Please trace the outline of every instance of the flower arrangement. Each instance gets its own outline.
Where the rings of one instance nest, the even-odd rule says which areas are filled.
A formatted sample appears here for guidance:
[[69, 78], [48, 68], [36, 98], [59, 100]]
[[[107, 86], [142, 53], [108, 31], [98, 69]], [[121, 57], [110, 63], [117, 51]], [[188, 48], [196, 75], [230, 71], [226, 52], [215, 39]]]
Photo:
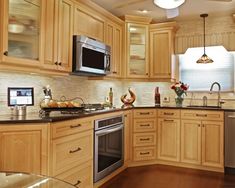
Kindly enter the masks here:
[[188, 85], [183, 83], [184, 82], [177, 82], [171, 86], [171, 89], [173, 89], [177, 95], [179, 97], [181, 97], [184, 93], [186, 96], [186, 91], [188, 90], [189, 86]]

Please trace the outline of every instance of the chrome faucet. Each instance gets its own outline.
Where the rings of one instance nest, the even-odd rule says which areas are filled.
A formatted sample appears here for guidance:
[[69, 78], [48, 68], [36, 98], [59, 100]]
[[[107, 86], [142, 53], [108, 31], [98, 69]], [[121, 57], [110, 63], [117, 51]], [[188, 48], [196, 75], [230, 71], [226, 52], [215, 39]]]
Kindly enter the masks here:
[[218, 92], [218, 97], [217, 106], [220, 107], [221, 107], [221, 98], [220, 94], [221, 88], [220, 84], [218, 82], [214, 82], [214, 84], [213, 82], [210, 89], [210, 93], [211, 95], [214, 85], [217, 85], [218, 87], [218, 91], [217, 94]]

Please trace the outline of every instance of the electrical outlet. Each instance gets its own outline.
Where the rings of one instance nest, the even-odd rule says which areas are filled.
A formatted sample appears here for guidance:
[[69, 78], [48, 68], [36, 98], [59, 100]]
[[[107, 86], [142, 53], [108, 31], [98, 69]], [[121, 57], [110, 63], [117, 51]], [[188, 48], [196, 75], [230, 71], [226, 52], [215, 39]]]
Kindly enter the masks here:
[[163, 96], [163, 102], [165, 103], [169, 103], [170, 101], [170, 97], [169, 96], [165, 96], [164, 98]]

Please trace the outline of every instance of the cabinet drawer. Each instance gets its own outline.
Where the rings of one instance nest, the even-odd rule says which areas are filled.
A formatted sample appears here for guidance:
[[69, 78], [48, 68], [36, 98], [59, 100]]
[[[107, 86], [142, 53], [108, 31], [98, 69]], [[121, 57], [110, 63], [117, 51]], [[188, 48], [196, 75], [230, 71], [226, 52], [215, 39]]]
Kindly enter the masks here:
[[77, 187], [82, 188], [92, 188], [93, 186], [93, 165], [92, 167], [93, 162], [92, 160], [85, 163], [74, 168], [70, 169], [67, 171], [55, 177], [57, 178], [64, 181], [69, 183]]
[[84, 118], [80, 119], [66, 121], [53, 123], [52, 126], [52, 138], [56, 138], [69, 135], [74, 134], [94, 128], [93, 127], [93, 123], [92, 119], [88, 118]]
[[188, 119], [205, 120], [220, 121], [224, 121], [224, 112], [219, 111], [199, 110], [181, 110], [181, 118], [184, 119]]
[[85, 132], [53, 140], [52, 145], [53, 159], [52, 157], [53, 169], [53, 175], [57, 175], [84, 162], [92, 159], [93, 157], [93, 131], [87, 131]]
[[156, 129], [156, 119], [135, 119], [134, 122], [133, 131], [136, 132], [144, 132], [155, 131]]
[[138, 147], [134, 148], [133, 156], [133, 160], [136, 161], [151, 160], [157, 159], [156, 158], [156, 148], [154, 147]]
[[135, 109], [134, 112], [134, 118], [155, 118], [156, 116], [156, 109]]
[[136, 133], [135, 135], [134, 133], [133, 140], [133, 145], [136, 146], [152, 146], [156, 145], [156, 133]]
[[158, 117], [167, 118], [180, 118], [180, 110], [170, 109], [159, 109], [158, 112]]

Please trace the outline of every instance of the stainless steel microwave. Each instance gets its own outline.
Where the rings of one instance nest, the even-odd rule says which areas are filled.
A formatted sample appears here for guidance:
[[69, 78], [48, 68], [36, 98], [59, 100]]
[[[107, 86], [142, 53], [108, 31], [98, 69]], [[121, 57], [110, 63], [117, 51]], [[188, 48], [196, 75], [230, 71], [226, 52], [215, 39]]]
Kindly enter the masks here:
[[110, 71], [111, 47], [103, 43], [87, 37], [85, 36], [79, 35], [73, 37], [73, 65], [72, 74], [85, 75], [91, 76], [94, 75], [103, 75], [101, 76], [108, 74]]

